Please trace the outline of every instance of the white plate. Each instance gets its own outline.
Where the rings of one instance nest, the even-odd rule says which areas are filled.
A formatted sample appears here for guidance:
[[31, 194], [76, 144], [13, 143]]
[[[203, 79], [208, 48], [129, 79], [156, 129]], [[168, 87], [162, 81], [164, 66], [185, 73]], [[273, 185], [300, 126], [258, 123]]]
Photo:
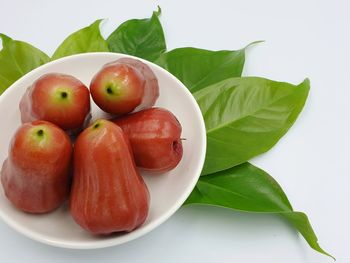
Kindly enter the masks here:
[[[88, 249], [106, 247], [121, 244], [139, 237], [149, 232], [158, 226], [171, 216], [182, 204], [192, 191], [199, 177], [204, 163], [206, 146], [206, 137], [204, 121], [199, 108], [194, 98], [184, 85], [172, 75], [155, 64], [142, 60], [151, 67], [158, 79], [160, 87], [160, 97], [155, 105], [168, 109], [176, 115], [183, 127], [182, 137], [187, 139], [183, 142], [184, 153], [180, 164], [172, 171], [160, 176], [143, 175], [151, 195], [150, 211], [146, 222], [140, 227], [132, 232], [103, 237], [93, 236], [86, 232], [75, 223], [70, 215], [66, 205], [49, 214], [41, 215], [32, 215], [19, 211], [12, 206], [4, 195], [2, 186], [0, 192], [0, 217], [12, 227], [21, 233], [37, 241], [56, 246], [69, 248]], [[24, 76], [13, 84], [0, 98], [1, 125], [0, 142], [1, 147], [0, 154], [0, 164], [7, 156], [9, 142], [15, 131], [20, 125], [20, 115], [18, 107], [19, 101], [26, 88], [36, 79], [45, 73], [56, 72], [70, 74], [76, 77], [88, 85], [93, 75], [106, 63], [122, 57], [132, 57], [114, 53], [88, 53], [67, 57], [51, 62], [36, 69]], [[101, 116], [102, 112], [93, 104], [92, 109], [93, 119]]]

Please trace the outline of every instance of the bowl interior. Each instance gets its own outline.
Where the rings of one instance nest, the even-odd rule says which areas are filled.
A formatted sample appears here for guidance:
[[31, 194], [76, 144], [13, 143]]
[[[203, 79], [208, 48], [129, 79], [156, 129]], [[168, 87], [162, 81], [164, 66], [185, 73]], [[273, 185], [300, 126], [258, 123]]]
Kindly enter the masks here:
[[[204, 162], [206, 145], [205, 130], [203, 119], [198, 106], [190, 93], [182, 83], [165, 70], [152, 63], [142, 60], [149, 65], [158, 78], [160, 89], [160, 96], [156, 105], [172, 111], [179, 120], [183, 128], [182, 137], [186, 139], [183, 143], [184, 153], [180, 164], [173, 170], [165, 174], [154, 176], [147, 174], [142, 174], [149, 189], [151, 197], [149, 216], [142, 226], [130, 233], [124, 233], [103, 237], [92, 236], [75, 223], [69, 213], [67, 205], [63, 206], [51, 213], [43, 215], [32, 215], [19, 211], [12, 206], [4, 195], [2, 187], [0, 187], [0, 215], [4, 221], [18, 231], [31, 238], [51, 245], [70, 248], [95, 248], [115, 245], [123, 243], [141, 236], [155, 228], [167, 219], [178, 209], [188, 196], [194, 187], [199, 177]], [[131, 57], [125, 55], [110, 53], [87, 53], [63, 58], [44, 65], [24, 76], [10, 87], [0, 98], [0, 112], [2, 112], [2, 127], [0, 135], [0, 164], [7, 158], [9, 142], [15, 131], [20, 125], [20, 115], [18, 107], [20, 99], [26, 88], [32, 84], [35, 79], [46, 73], [54, 72], [70, 74], [76, 77], [88, 86], [94, 74], [106, 63], [122, 57]], [[92, 101], [92, 114], [94, 120], [105, 115]]]

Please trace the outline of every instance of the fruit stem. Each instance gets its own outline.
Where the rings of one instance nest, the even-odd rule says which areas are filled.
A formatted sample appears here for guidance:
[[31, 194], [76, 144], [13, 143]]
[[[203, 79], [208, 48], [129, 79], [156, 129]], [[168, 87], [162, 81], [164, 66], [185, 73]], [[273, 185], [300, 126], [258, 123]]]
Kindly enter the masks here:
[[41, 137], [42, 135], [43, 137], [44, 131], [41, 129], [37, 131], [37, 135]]
[[63, 98], [67, 98], [68, 95], [67, 92], [63, 91], [62, 93], [61, 91], [61, 97]]
[[107, 89], [106, 89], [108, 94], [113, 94], [113, 91], [111, 87], [107, 87]]

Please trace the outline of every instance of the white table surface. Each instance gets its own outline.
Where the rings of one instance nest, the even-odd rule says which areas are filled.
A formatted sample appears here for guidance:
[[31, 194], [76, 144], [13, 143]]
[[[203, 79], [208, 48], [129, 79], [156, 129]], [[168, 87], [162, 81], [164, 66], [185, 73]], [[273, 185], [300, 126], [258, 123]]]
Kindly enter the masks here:
[[[159, 3], [163, 11], [161, 20], [165, 31], [169, 50], [176, 47], [191, 46], [215, 50], [224, 49], [238, 49], [255, 40], [266, 40], [266, 42], [249, 49], [244, 75], [256, 75], [296, 83], [308, 76], [311, 80], [311, 92], [305, 108], [295, 125], [288, 133], [270, 152], [252, 161], [267, 171], [281, 184], [295, 209], [307, 213], [323, 247], [337, 258], [339, 262], [350, 262], [350, 174], [349, 170], [350, 158], [350, 63], [350, 1], [293, 0], [288, 2], [275, 0], [203, 1], [139, 1], [135, 0], [121, 1], [48, 1], [42, 0], [24, 1], [14, 0], [8, 1], [0, 0], [0, 31], [14, 38], [26, 41], [51, 54], [59, 43], [70, 33], [91, 23], [97, 18], [109, 18], [104, 25], [103, 32], [106, 37], [120, 23], [127, 19], [148, 17]], [[223, 209], [193, 206], [181, 209], [165, 223], [149, 234], [139, 239], [117, 247], [87, 251], [72, 250], [50, 247], [31, 240], [10, 229], [5, 223], [0, 222], [0, 262], [104, 262], [260, 262], [294, 262], [333, 262], [330, 258], [314, 252], [298, 234], [281, 218], [269, 215], [246, 214]]]

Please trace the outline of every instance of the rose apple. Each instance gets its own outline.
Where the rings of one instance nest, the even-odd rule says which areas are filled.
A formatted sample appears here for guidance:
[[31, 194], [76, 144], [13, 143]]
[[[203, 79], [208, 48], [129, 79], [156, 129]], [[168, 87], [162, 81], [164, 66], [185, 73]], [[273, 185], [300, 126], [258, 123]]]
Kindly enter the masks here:
[[33, 213], [43, 213], [48, 212], [58, 207], [66, 199], [69, 192], [70, 170], [72, 147], [70, 140], [66, 133], [61, 129], [55, 125], [45, 121], [33, 121], [35, 122], [23, 124], [16, 132], [11, 142], [8, 157], [4, 162], [1, 171], [1, 182], [6, 196], [14, 206], [23, 211]]
[[82, 128], [84, 124], [90, 116], [90, 97], [88, 88], [80, 81], [74, 77], [69, 75], [55, 73], [51, 73], [42, 76], [29, 87], [23, 96], [20, 103], [20, 107], [22, 123], [29, 122], [36, 120], [45, 120], [54, 123], [63, 129], [74, 133]]
[[145, 220], [147, 216], [149, 208], [149, 193], [147, 187], [135, 166], [128, 139], [121, 128], [109, 121], [103, 120], [98, 120], [93, 124], [84, 130], [78, 137], [76, 141], [74, 153], [74, 172], [70, 203], [70, 211], [73, 217], [78, 224], [88, 231], [94, 234], [107, 234], [122, 231], [131, 231], [141, 225]]
[[98, 106], [103, 110], [111, 114], [121, 115], [153, 106], [159, 95], [158, 83], [154, 74], [148, 66], [140, 61], [129, 58], [127, 59], [121, 59], [111, 63], [106, 64], [94, 77], [90, 85], [90, 91], [93, 99]]
[[163, 172], [168, 171], [176, 167], [182, 158], [183, 151], [181, 138], [181, 133], [182, 129], [181, 125], [176, 118], [170, 111], [160, 108], [152, 108], [133, 113], [121, 118], [114, 119], [113, 122], [122, 128], [129, 138], [137, 166], [145, 170], [156, 172]]
[[159, 87], [157, 77], [148, 65], [144, 63], [139, 60], [131, 58], [121, 58], [116, 61], [116, 63], [124, 63], [132, 66], [139, 70], [143, 76], [145, 80], [145, 91], [142, 103], [137, 107], [135, 108], [134, 112], [140, 111], [140, 110], [152, 107], [155, 103], [159, 96]]

